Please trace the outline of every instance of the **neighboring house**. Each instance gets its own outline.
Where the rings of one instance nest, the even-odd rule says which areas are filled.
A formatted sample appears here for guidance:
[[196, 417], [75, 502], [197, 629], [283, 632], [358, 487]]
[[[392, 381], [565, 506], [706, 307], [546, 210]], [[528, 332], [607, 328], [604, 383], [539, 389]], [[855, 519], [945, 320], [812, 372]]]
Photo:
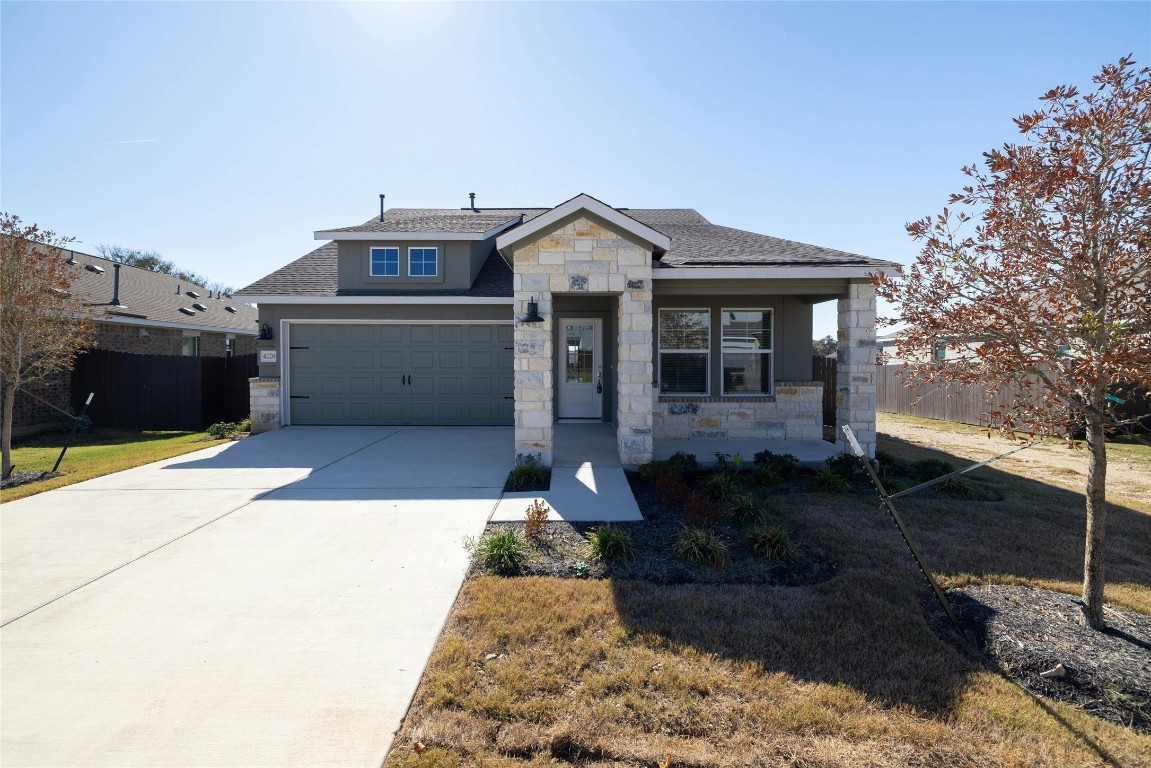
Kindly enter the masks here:
[[[58, 256], [71, 266], [74, 274], [71, 293], [87, 302], [96, 323], [95, 348], [116, 352], [155, 355], [218, 357], [254, 354], [258, 329], [256, 308], [169, 275], [120, 264], [104, 258], [66, 249], [53, 249]], [[27, 434], [58, 421], [44, 400], [64, 409], [70, 402], [71, 378], [65, 374], [28, 387], [40, 400], [18, 392], [14, 423], [17, 434]]]
[[[902, 354], [899, 345], [899, 333], [876, 336], [877, 360], [884, 365], [891, 365], [915, 362], [926, 362], [926, 355], [918, 354], [911, 356]], [[983, 341], [969, 341], [965, 342], [941, 342], [932, 349], [932, 358], [937, 361], [951, 361], [974, 358], [976, 350], [983, 345]]]
[[618, 209], [583, 194], [553, 208], [391, 209], [361, 225], [317, 231], [315, 237], [328, 243], [235, 294], [258, 304], [260, 321], [273, 329], [274, 340], [261, 341], [261, 377], [251, 382], [254, 430], [290, 425], [514, 425], [516, 459], [531, 455], [551, 464], [557, 420], [593, 420], [615, 424], [621, 460], [629, 467], [651, 460], [654, 441], [694, 439], [822, 439], [822, 384], [811, 381], [812, 304], [836, 299], [839, 311], [838, 419], [851, 425], [869, 450], [874, 451], [875, 296], [867, 273], [891, 266], [888, 262], [715, 225], [692, 209]]

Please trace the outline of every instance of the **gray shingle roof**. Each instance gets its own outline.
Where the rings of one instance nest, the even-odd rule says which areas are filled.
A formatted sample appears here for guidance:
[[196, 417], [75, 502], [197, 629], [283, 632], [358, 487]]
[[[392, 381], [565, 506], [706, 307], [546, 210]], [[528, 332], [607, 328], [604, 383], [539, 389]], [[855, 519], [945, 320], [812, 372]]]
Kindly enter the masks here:
[[479, 234], [517, 219], [522, 215], [529, 219], [544, 212], [548, 209], [441, 209], [418, 209], [394, 208], [386, 210], [383, 222], [376, 216], [360, 225], [318, 230], [325, 232], [402, 232]]
[[[112, 321], [122, 318], [143, 322], [154, 321], [190, 326], [218, 327], [223, 332], [256, 333], [258, 312], [251, 306], [227, 297], [217, 298], [205, 288], [169, 275], [121, 264], [119, 291], [120, 307], [111, 306], [115, 276], [114, 261], [74, 251], [61, 250], [57, 253], [61, 259], [68, 259], [70, 252], [77, 263], [71, 267], [74, 278], [71, 289], [72, 294], [85, 300], [94, 310], [96, 319]], [[88, 265], [103, 268], [103, 273], [89, 270]], [[193, 309], [194, 304], [205, 306], [206, 310]], [[188, 291], [197, 293], [198, 297], [187, 296]], [[192, 314], [185, 314], [181, 309], [189, 310]]]
[[[660, 262], [663, 268], [732, 266], [886, 266], [889, 262], [841, 251], [712, 224], [695, 209], [636, 209], [620, 208], [621, 212], [667, 235], [672, 245]], [[470, 291], [336, 291], [336, 244], [330, 242], [241, 290], [244, 295], [413, 295], [512, 296], [511, 271], [495, 252], [487, 262]], [[358, 226], [321, 231], [346, 232], [432, 232], [475, 233], [485, 232], [522, 215], [526, 222], [552, 209], [526, 207], [491, 209], [387, 209], [383, 223], [376, 217]]]

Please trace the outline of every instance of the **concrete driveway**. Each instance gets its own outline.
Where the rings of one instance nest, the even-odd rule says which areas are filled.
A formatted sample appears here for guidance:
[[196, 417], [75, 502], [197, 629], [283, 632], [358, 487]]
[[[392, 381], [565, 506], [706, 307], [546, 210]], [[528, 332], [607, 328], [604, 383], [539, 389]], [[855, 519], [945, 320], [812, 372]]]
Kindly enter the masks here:
[[467, 567], [463, 537], [480, 534], [499, 497], [512, 458], [511, 428], [288, 428], [30, 497], [0, 507], [0, 759], [4, 766], [379, 766], [416, 685]]

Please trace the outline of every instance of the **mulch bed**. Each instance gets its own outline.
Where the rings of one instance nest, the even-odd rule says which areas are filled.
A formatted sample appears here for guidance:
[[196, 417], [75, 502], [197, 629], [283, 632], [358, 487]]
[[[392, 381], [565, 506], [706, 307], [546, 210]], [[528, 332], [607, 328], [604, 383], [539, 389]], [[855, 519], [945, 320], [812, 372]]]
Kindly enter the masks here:
[[[1151, 733], [1151, 616], [1111, 607], [1104, 613], [1108, 628], [1099, 632], [1082, 626], [1080, 608], [1071, 595], [1035, 588], [991, 585], [951, 590], [948, 597], [962, 625], [975, 636], [986, 662], [1034, 693], [1071, 704], [1087, 713], [1142, 732]], [[932, 607], [936, 626], [946, 624], [941, 607]], [[1046, 678], [1040, 675], [1062, 664], [1066, 674]]]
[[[798, 556], [789, 562], [771, 560], [751, 550], [740, 527], [726, 520], [715, 521], [709, 528], [727, 544], [727, 558], [721, 567], [692, 563], [674, 555], [673, 545], [687, 523], [682, 508], [670, 507], [661, 501], [652, 482], [636, 473], [626, 474], [645, 520], [615, 524], [629, 534], [635, 548], [635, 556], [623, 563], [606, 565], [592, 558], [587, 548], [587, 536], [600, 524], [551, 522], [543, 540], [535, 544], [533, 559], [520, 570], [520, 575], [544, 575], [568, 578], [611, 578], [641, 580], [664, 584], [705, 583], [763, 583], [795, 586], [825, 581], [837, 574], [837, 562], [810, 542], [796, 541]], [[485, 533], [523, 527], [522, 523], [497, 523], [488, 525]], [[473, 564], [471, 575], [485, 573], [484, 569]]]
[[0, 481], [0, 489], [4, 489], [24, 485], [49, 479], [61, 476], [63, 473], [56, 473], [40, 470], [34, 471], [13, 471], [8, 478]]

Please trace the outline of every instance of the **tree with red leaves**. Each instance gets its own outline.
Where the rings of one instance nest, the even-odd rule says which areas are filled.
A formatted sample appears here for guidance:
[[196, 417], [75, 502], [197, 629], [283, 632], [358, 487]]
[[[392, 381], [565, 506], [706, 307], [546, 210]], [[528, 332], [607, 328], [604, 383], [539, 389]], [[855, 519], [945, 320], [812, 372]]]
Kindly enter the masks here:
[[66, 264], [59, 250], [72, 240], [34, 225], [23, 225], [19, 217], [0, 212], [0, 470], [6, 479], [12, 470], [11, 445], [16, 391], [31, 383], [71, 370], [76, 354], [93, 343], [94, 325], [90, 318], [91, 308], [69, 292], [76, 275]]
[[[906, 324], [899, 334], [900, 355], [913, 361], [902, 370], [906, 385], [982, 382], [992, 395], [1014, 392], [987, 414], [992, 424], [1010, 433], [1086, 435], [1088, 462], [1086, 490], [1086, 538], [1082, 610], [1087, 626], [1103, 628], [1104, 552], [1106, 525], [1106, 435], [1126, 425], [1114, 412], [1115, 401], [1134, 388], [1151, 389], [1151, 70], [1126, 57], [1093, 77], [1096, 87], [1087, 94], [1063, 85], [1041, 96], [1042, 108], [1014, 119], [1024, 141], [986, 153], [984, 167], [965, 167], [970, 183], [948, 201], [962, 208], [913, 222], [906, 230], [923, 248], [910, 268], [872, 276], [879, 296], [899, 306], [899, 317], [884, 322]], [[932, 352], [942, 344], [959, 350], [958, 359], [938, 360]]]

